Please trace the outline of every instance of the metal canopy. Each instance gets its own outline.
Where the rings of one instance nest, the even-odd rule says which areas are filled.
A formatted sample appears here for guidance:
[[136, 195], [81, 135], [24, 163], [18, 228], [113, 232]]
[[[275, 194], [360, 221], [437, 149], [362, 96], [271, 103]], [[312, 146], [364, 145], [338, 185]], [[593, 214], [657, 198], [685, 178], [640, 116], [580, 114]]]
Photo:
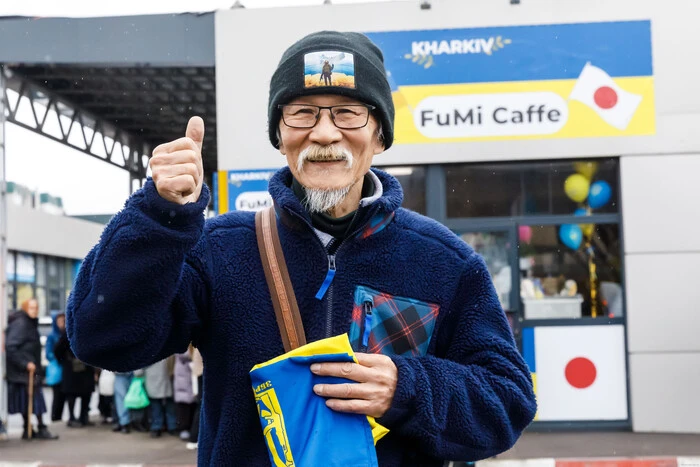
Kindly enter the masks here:
[[9, 67], [12, 71], [38, 84], [51, 93], [62, 97], [84, 110], [111, 123], [150, 145], [151, 149], [161, 143], [184, 136], [187, 120], [194, 115], [200, 115], [207, 122], [204, 145], [204, 170], [209, 173], [216, 171], [216, 105], [214, 68], [164, 68], [134, 67], [124, 68], [59, 65], [17, 65]]
[[[132, 173], [132, 179], [143, 172], [143, 166], [137, 167], [141, 154], [149, 155], [155, 145], [184, 136], [187, 120], [194, 115], [202, 116], [207, 124], [203, 152], [205, 174], [208, 182], [217, 168], [216, 123], [216, 92], [214, 58], [214, 13], [202, 15], [161, 15], [126, 17], [73, 19], [65, 18], [32, 19], [26, 18], [0, 18], [0, 61], [9, 79], [7, 85], [19, 93], [21, 87], [29, 101], [38, 95], [46, 101], [58, 103], [57, 109], [74, 108], [73, 119], [99, 133], [118, 140], [128, 141], [140, 154], [124, 155], [124, 163], [115, 163]], [[42, 134], [41, 125], [24, 124], [12, 113], [9, 120]], [[62, 138], [44, 133], [50, 137], [100, 158], [90, 151], [69, 143], [68, 133]], [[114, 164], [114, 158], [109, 154], [103, 160]]]

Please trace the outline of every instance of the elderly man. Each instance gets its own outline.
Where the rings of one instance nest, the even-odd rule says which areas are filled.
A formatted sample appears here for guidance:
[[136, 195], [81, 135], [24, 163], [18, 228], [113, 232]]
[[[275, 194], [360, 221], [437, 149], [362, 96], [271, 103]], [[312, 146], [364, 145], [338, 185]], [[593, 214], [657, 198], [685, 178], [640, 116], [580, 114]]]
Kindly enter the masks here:
[[[335, 411], [370, 415], [391, 431], [376, 444], [379, 465], [441, 465], [443, 459], [474, 460], [492, 456], [511, 447], [534, 416], [536, 406], [528, 369], [518, 352], [483, 260], [467, 245], [439, 223], [401, 208], [402, 192], [399, 183], [385, 172], [370, 168], [374, 157], [392, 145], [394, 109], [380, 50], [363, 35], [355, 33], [319, 32], [301, 39], [285, 52], [271, 80], [269, 99], [269, 134], [271, 142], [286, 158], [288, 166], [273, 176], [268, 188], [274, 200], [280, 237], [308, 342], [348, 333], [360, 364], [323, 363], [310, 367], [315, 374], [345, 377], [357, 383], [319, 384], [312, 389]], [[129, 199], [123, 211], [114, 218], [82, 266], [68, 309], [68, 328], [75, 353], [83, 361], [119, 372], [139, 368], [186, 349], [191, 340], [201, 350], [205, 363], [199, 458], [200, 465], [270, 465], [248, 373], [255, 365], [285, 353], [257, 246], [253, 212], [233, 212], [205, 221], [202, 214], [211, 194], [203, 182], [201, 151], [205, 124], [196, 116], [189, 121], [185, 137], [155, 148], [151, 162], [153, 177]], [[354, 87], [323, 86], [305, 81], [305, 59], [337, 51], [349, 58]]]

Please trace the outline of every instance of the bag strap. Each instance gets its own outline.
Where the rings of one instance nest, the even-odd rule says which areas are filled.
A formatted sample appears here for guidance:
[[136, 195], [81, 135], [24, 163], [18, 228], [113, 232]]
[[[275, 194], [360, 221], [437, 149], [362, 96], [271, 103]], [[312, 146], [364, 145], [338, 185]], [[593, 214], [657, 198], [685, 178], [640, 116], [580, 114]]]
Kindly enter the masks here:
[[307, 343], [300, 314], [278, 234], [276, 214], [274, 206], [257, 212], [255, 218], [256, 232], [258, 247], [267, 283], [271, 296], [284, 347], [286, 353]]

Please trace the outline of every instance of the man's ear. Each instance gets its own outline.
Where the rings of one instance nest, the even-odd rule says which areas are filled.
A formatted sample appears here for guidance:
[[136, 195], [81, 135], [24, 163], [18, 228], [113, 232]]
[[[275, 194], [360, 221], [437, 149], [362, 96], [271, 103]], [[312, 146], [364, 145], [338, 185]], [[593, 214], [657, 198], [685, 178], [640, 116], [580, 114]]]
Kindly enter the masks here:
[[278, 144], [278, 148], [281, 154], [286, 156], [286, 150], [282, 141], [280, 128], [278, 128], [276, 133]]

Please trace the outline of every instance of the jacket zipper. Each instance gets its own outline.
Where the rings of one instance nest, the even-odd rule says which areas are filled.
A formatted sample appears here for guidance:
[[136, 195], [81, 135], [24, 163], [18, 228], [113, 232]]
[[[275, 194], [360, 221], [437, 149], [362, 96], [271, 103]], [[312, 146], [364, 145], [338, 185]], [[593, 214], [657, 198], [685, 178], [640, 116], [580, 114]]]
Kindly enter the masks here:
[[[334, 287], [333, 280], [337, 271], [336, 268], [336, 257], [339, 250], [346, 240], [353, 237], [362, 230], [362, 226], [343, 239], [336, 248], [332, 240], [327, 250], [320, 238], [315, 232], [313, 227], [304, 217], [293, 211], [287, 211], [303, 221], [314, 233], [316, 238], [326, 254], [328, 258], [329, 269], [323, 284], [317, 293], [316, 298], [320, 300], [327, 293], [326, 321], [325, 338], [332, 337], [333, 327], [333, 291]], [[359, 206], [354, 216], [356, 217], [359, 210]], [[354, 217], [351, 224], [355, 221]]]
[[368, 347], [368, 343], [371, 331], [372, 313], [372, 307], [373, 305], [371, 301], [365, 300], [363, 303], [363, 309], [364, 313], [363, 322], [363, 328], [362, 328], [360, 352], [366, 352]]

